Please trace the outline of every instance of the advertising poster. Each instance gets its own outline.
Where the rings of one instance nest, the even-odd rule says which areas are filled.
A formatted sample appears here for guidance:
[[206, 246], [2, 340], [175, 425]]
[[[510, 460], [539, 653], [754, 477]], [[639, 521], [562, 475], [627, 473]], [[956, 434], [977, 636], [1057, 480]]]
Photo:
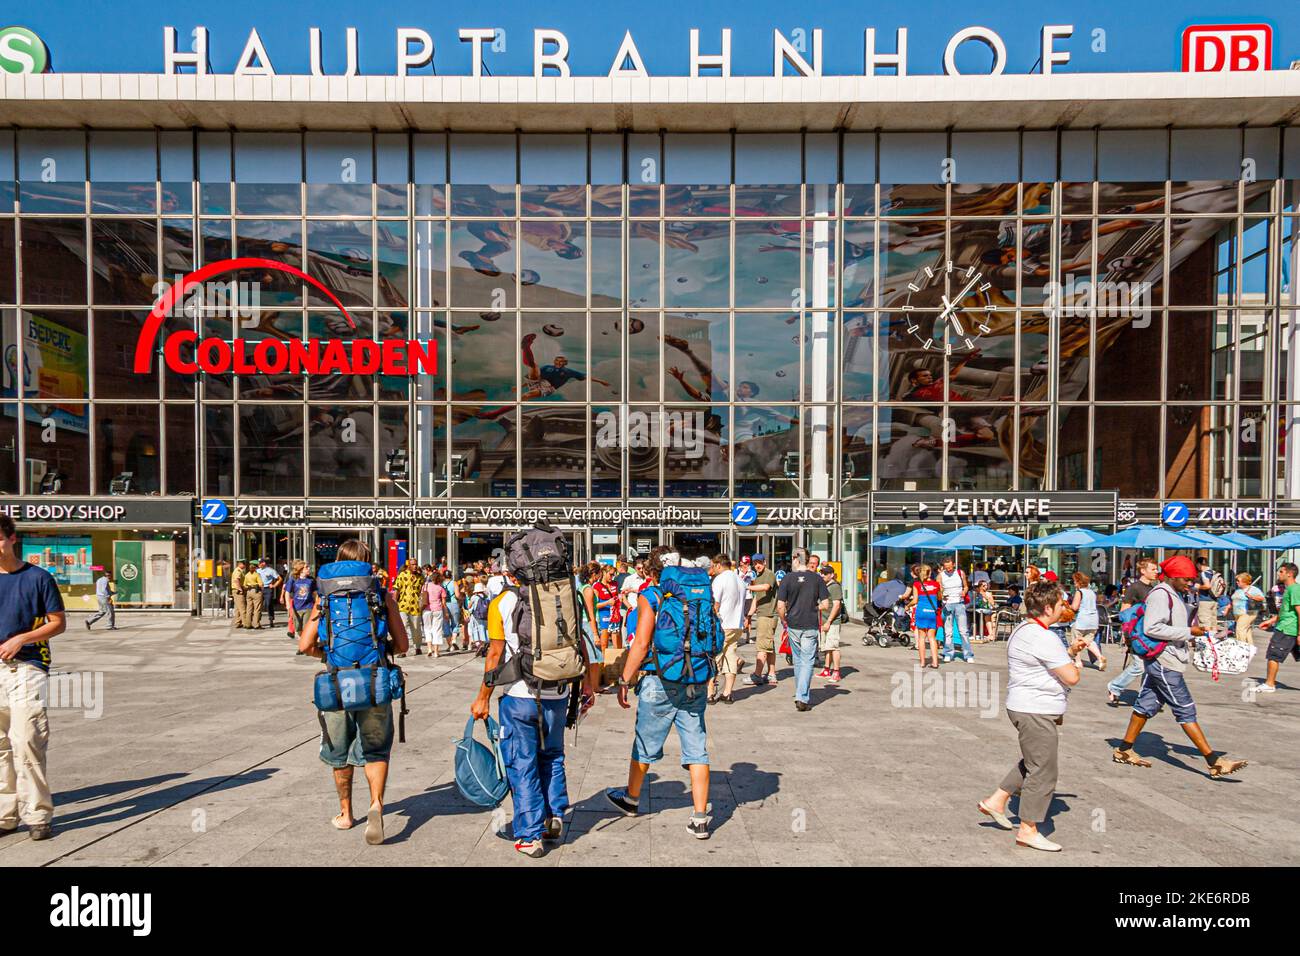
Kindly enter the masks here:
[[[89, 431], [86, 405], [69, 397], [87, 395], [88, 349], [86, 335], [30, 311], [21, 314], [23, 361], [23, 396], [34, 402], [50, 402], [49, 406], [27, 405], [27, 420], [40, 422], [44, 417], [53, 417], [58, 427], [81, 433]], [[11, 326], [5, 323], [3, 349], [3, 397], [16, 397], [18, 375], [17, 346], [12, 340]]]
[[145, 541], [113, 541], [113, 577], [116, 591], [115, 602], [119, 605], [138, 605], [145, 602], [144, 579]]
[[93, 583], [91, 563], [92, 542], [90, 536], [33, 536], [22, 539], [22, 560], [43, 568], [51, 574], [60, 588], [75, 585], [89, 585]]
[[143, 599], [146, 604], [172, 606], [175, 602], [175, 541], [144, 541], [143, 546], [143, 568], [144, 572]]

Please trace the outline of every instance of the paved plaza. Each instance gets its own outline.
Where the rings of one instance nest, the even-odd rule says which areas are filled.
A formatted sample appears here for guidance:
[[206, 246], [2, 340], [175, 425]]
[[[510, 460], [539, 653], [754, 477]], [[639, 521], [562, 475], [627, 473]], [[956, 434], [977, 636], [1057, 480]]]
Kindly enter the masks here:
[[[1129, 711], [1105, 706], [1104, 675], [1090, 668], [1074, 693], [1062, 734], [1060, 784], [1047, 833], [1067, 848], [1059, 855], [1014, 848], [1012, 836], [982, 821], [974, 806], [1001, 778], [1017, 754], [1015, 734], [1000, 708], [1005, 679], [1005, 643], [980, 647], [976, 665], [950, 664], [917, 685], [913, 651], [861, 646], [856, 626], [844, 653], [844, 682], [834, 689], [815, 679], [811, 712], [794, 712], [792, 669], [783, 665], [777, 687], [738, 687], [736, 704], [708, 709], [714, 836], [705, 843], [688, 835], [689, 790], [674, 736], [650, 779], [641, 818], [623, 818], [608, 806], [601, 792], [625, 781], [633, 718], [607, 694], [566, 743], [572, 817], [563, 843], [537, 862], [520, 857], [498, 829], [508, 818], [509, 803], [494, 815], [464, 802], [453, 783], [453, 742], [463, 730], [483, 661], [466, 653], [405, 661], [411, 693], [406, 745], [396, 744], [386, 808], [387, 845], [367, 847], [360, 828], [338, 833], [328, 823], [337, 808], [329, 773], [317, 757], [318, 723], [308, 700], [317, 661], [296, 657], [283, 629], [236, 633], [216, 620], [119, 613], [120, 632], [86, 631], [78, 614], [54, 644], [56, 687], [73, 706], [52, 709], [49, 772], [56, 805], [54, 839], [34, 844], [21, 832], [0, 840], [0, 867], [31, 865], [598, 865], [979, 864], [1035, 866], [1090, 865], [1275, 865], [1300, 863], [1300, 827], [1293, 809], [1300, 761], [1295, 732], [1300, 711], [1300, 665], [1284, 664], [1278, 694], [1252, 699], [1240, 677], [1187, 674], [1212, 746], [1252, 761], [1237, 777], [1214, 781], [1169, 714], [1152, 720], [1136, 748], [1155, 763], [1147, 771], [1112, 764], [1109, 744], [1123, 732]], [[365, 788], [358, 774], [355, 804], [364, 813]], [[1262, 650], [1250, 676], [1263, 674]]]

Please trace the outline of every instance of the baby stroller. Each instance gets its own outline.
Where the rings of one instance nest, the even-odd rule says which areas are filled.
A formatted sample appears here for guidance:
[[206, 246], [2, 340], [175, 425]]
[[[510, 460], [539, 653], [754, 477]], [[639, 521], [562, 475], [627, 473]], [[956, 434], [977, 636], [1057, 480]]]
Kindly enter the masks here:
[[864, 645], [876, 644], [883, 649], [896, 642], [908, 647], [912, 646], [911, 621], [907, 606], [900, 600], [890, 607], [881, 609], [873, 604], [866, 609], [865, 622], [868, 631], [861, 640]]

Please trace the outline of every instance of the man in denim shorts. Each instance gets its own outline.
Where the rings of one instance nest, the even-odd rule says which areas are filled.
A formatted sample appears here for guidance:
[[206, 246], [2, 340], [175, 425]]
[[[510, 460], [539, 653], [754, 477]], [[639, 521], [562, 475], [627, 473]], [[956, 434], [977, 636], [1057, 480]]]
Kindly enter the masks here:
[[[685, 684], [664, 680], [649, 670], [636, 683], [636, 676], [648, 654], [653, 636], [660, 598], [658, 583], [666, 554], [672, 555], [671, 548], [661, 547], [653, 550], [646, 564], [646, 574], [651, 583], [638, 597], [636, 635], [628, 653], [618, 687], [618, 702], [623, 709], [629, 708], [628, 688], [635, 683], [638, 697], [635, 732], [626, 788], [606, 790], [606, 797], [619, 811], [629, 816], [638, 814], [641, 789], [650, 765], [663, 758], [663, 746], [671, 729], [676, 728], [681, 750], [681, 763], [689, 772], [694, 811], [687, 828], [698, 840], [709, 838], [709, 761], [705, 723], [707, 692], [705, 684]], [[678, 563], [674, 555], [668, 561]]]

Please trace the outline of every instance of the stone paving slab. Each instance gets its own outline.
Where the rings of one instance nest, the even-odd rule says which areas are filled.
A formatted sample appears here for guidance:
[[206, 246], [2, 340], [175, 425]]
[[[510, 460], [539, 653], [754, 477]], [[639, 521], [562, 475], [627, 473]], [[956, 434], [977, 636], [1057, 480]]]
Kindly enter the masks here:
[[[118, 633], [84, 632], [77, 614], [54, 646], [55, 672], [103, 678], [95, 717], [70, 707], [51, 710], [50, 778], [56, 794], [56, 836], [34, 844], [21, 833], [0, 839], [0, 866], [52, 865], [130, 866], [361, 865], [531, 866], [832, 865], [981, 864], [1035, 867], [1069, 865], [1294, 865], [1300, 861], [1300, 828], [1293, 811], [1300, 759], [1294, 736], [1300, 711], [1300, 671], [1284, 666], [1279, 694], [1254, 697], [1247, 686], [1264, 671], [1259, 654], [1248, 679], [1187, 674], [1212, 746], [1252, 760], [1240, 776], [1216, 782], [1168, 714], [1152, 719], [1137, 748], [1155, 764], [1147, 771], [1112, 764], [1109, 749], [1125, 728], [1129, 710], [1104, 705], [1106, 675], [1087, 669], [1062, 729], [1060, 787], [1047, 831], [1068, 848], [1059, 856], [1016, 850], [1010, 836], [987, 824], [974, 808], [1017, 758], [1014, 732], [1000, 709], [1005, 680], [1004, 645], [981, 646], [977, 663], [919, 672], [906, 648], [863, 647], [853, 636], [844, 644], [844, 684], [828, 688], [815, 679], [812, 711], [794, 712], [792, 669], [782, 665], [777, 686], [737, 688], [737, 703], [708, 710], [714, 836], [701, 842], [688, 834], [689, 784], [674, 737], [650, 775], [639, 817], [625, 818], [607, 805], [602, 790], [624, 783], [634, 716], [605, 695], [568, 743], [566, 764], [573, 810], [564, 842], [536, 862], [514, 854], [508, 837], [509, 801], [495, 813], [471, 806], [454, 790], [453, 742], [462, 732], [483, 663], [467, 654], [404, 660], [411, 692], [406, 744], [395, 745], [386, 808], [386, 845], [368, 847], [359, 827], [339, 833], [328, 824], [337, 807], [328, 770], [318, 759], [318, 724], [308, 701], [316, 663], [296, 657], [282, 629], [233, 633], [223, 621], [123, 613]], [[357, 813], [366, 805], [360, 773], [355, 790]]]

